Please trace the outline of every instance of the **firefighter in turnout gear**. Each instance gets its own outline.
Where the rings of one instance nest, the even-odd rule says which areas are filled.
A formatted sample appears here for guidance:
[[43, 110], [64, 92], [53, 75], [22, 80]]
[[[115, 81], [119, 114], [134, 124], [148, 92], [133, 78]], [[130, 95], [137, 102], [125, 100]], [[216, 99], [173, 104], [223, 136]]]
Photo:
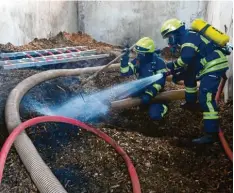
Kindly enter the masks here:
[[130, 52], [128, 48], [124, 49], [124, 54], [121, 59], [121, 63], [120, 67], [121, 75], [124, 76], [136, 75], [138, 79], [145, 78], [159, 73], [163, 73], [163, 77], [155, 82], [151, 85], [144, 89], [144, 90], [134, 94], [134, 96], [140, 96], [142, 103], [146, 105], [150, 105], [149, 110], [149, 116], [154, 120], [160, 120], [167, 113], [168, 107], [164, 104], [160, 104], [156, 103], [150, 104], [150, 99], [157, 95], [164, 87], [166, 79], [166, 73], [167, 71], [165, 63], [162, 59], [158, 57], [155, 47], [154, 41], [148, 37], [144, 37], [137, 42], [134, 49], [137, 55], [132, 61], [129, 61], [129, 56]]
[[[181, 107], [190, 110], [198, 107], [202, 109], [205, 135], [199, 138], [192, 140], [193, 143], [198, 144], [213, 143], [218, 139], [219, 125], [219, 121], [218, 110], [215, 98], [216, 93], [221, 79], [225, 74], [228, 69], [228, 61], [226, 55], [228, 54], [224, 48], [216, 43], [219, 42], [211, 39], [212, 34], [208, 30], [212, 30], [209, 24], [204, 26], [203, 30], [199, 31], [185, 29], [184, 23], [177, 19], [169, 19], [162, 25], [161, 32], [162, 37], [168, 39], [168, 43], [171, 48], [180, 48], [180, 57], [176, 60], [168, 63], [167, 66], [172, 72], [182, 70], [182, 75], [177, 81], [183, 79], [185, 86], [185, 103], [181, 105]], [[197, 101], [197, 80], [200, 80], [199, 99], [200, 107]], [[196, 20], [196, 22], [202, 22], [204, 25], [204, 20]], [[210, 37], [206, 36], [208, 31], [211, 35]], [[220, 33], [220, 39], [224, 37], [224, 35]], [[216, 34], [215, 38], [217, 38]]]

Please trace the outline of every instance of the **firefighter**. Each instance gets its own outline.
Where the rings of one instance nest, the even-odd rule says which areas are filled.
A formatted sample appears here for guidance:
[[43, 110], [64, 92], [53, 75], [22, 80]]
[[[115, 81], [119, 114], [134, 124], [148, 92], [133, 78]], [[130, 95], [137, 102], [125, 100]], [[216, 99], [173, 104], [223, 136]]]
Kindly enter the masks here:
[[122, 76], [136, 75], [138, 79], [145, 78], [159, 73], [163, 73], [163, 77], [155, 82], [151, 85], [144, 89], [144, 90], [134, 94], [134, 96], [138, 96], [141, 98], [142, 104], [149, 105], [149, 115], [151, 119], [155, 120], [159, 120], [163, 118], [167, 112], [168, 108], [165, 104], [161, 104], [157, 103], [150, 104], [151, 99], [157, 95], [164, 87], [166, 79], [166, 75], [165, 74], [167, 71], [165, 63], [162, 59], [158, 57], [158, 53], [155, 49], [155, 45], [153, 40], [148, 37], [144, 37], [139, 40], [135, 45], [134, 50], [136, 53], [136, 57], [131, 61], [129, 61], [129, 57], [130, 51], [128, 48], [124, 49], [124, 54], [121, 59], [120, 71]]
[[[212, 143], [218, 140], [219, 122], [218, 110], [215, 98], [216, 93], [221, 79], [225, 74], [228, 69], [228, 62], [225, 51], [213, 41], [208, 38], [203, 34], [196, 31], [186, 29], [184, 23], [177, 19], [169, 19], [161, 26], [161, 34], [164, 39], [168, 39], [169, 46], [174, 50], [179, 47], [180, 49], [180, 56], [177, 60], [167, 63], [167, 67], [173, 72], [182, 69], [182, 75], [177, 81], [184, 79], [185, 89], [185, 103], [181, 104], [181, 107], [189, 110], [196, 109], [199, 105], [203, 112], [204, 129], [205, 133], [202, 137], [192, 140], [193, 143], [200, 144]], [[200, 80], [199, 97], [199, 104], [197, 103], [197, 80]]]

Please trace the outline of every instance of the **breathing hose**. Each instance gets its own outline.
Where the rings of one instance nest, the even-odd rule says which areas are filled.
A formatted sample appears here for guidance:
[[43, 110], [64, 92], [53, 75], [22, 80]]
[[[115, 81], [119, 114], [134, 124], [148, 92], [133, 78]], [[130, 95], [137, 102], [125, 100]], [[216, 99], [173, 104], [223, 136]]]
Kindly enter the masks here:
[[29, 120], [21, 124], [14, 129], [5, 142], [1, 150], [0, 155], [0, 182], [1, 184], [3, 173], [3, 171], [6, 159], [10, 149], [14, 141], [18, 135], [27, 128], [37, 124], [39, 123], [50, 122], [59, 122], [71, 124], [82, 128], [96, 135], [101, 138], [115, 149], [118, 154], [122, 156], [128, 169], [129, 174], [131, 179], [133, 191], [133, 193], [141, 193], [141, 190], [138, 176], [135, 168], [131, 160], [127, 154], [113, 139], [103, 132], [77, 120], [60, 116], [40, 116], [42, 117], [37, 117]]

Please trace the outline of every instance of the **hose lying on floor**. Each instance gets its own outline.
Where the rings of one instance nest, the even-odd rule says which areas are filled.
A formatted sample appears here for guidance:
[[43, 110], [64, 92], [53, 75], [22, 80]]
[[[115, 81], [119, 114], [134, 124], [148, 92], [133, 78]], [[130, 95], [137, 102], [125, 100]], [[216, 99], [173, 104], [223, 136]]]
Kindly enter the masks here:
[[131, 179], [133, 191], [133, 193], [141, 193], [141, 190], [138, 176], [134, 166], [131, 161], [131, 160], [127, 154], [113, 139], [103, 132], [99, 130], [85, 124], [84, 123], [77, 120], [60, 116], [44, 116], [40, 117], [37, 117], [29, 120], [21, 124], [16, 128], [14, 129], [5, 142], [1, 150], [0, 155], [0, 182], [1, 184], [3, 173], [3, 171], [7, 155], [13, 143], [16, 138], [21, 132], [27, 128], [37, 124], [39, 123], [50, 122], [60, 122], [75, 125], [84, 129], [96, 135], [104, 140], [114, 148], [117, 152], [124, 160], [128, 169], [129, 174]]
[[[224, 136], [224, 134], [222, 130], [223, 129], [219, 129], [219, 138], [225, 152], [229, 159], [233, 162], [233, 153], [228, 144]], [[222, 92], [223, 92], [224, 87], [227, 80], [227, 78], [226, 73], [222, 78], [222, 79], [219, 85], [218, 90], [215, 97], [216, 103], [218, 104], [220, 100]]]
[[[27, 134], [23, 131], [15, 140], [14, 145], [23, 163], [30, 175], [30, 176], [40, 192], [43, 193], [66, 193], [66, 191], [58, 180], [51, 171], [49, 167], [44, 162], [30, 139]], [[9, 95], [6, 103], [5, 112], [5, 120], [9, 134], [21, 123], [19, 111], [19, 105], [23, 97], [27, 92], [29, 90], [35, 86], [45, 81], [60, 77], [71, 76], [75, 76], [80, 75], [86, 73], [93, 73], [101, 69], [103, 66], [97, 67], [91, 67], [75, 69], [70, 69], [50, 70], [39, 73], [29, 77], [25, 79], [21, 82], [13, 89]], [[107, 68], [110, 69], [119, 69], [120, 65], [118, 64], [113, 64]], [[131, 99], [127, 101], [129, 102], [134, 101], [135, 106], [140, 101], [138, 100]], [[184, 95], [184, 89], [176, 92], [182, 93], [181, 97], [185, 96]], [[122, 103], [117, 103], [118, 107], [124, 106], [120, 104]]]
[[225, 152], [229, 159], [233, 162], [233, 153], [229, 146], [229, 145], [226, 140], [224, 136], [224, 134], [222, 130], [220, 128], [219, 133], [219, 138]]
[[[68, 193], [61, 184], [51, 171], [49, 167], [45, 164], [32, 142], [26, 133], [24, 131], [15, 139], [14, 145], [20, 157], [30, 176], [40, 192], [43, 193]], [[39, 73], [27, 78], [21, 82], [13, 89], [8, 97], [6, 104], [5, 111], [5, 119], [8, 130], [10, 134], [17, 126], [21, 124], [20, 116], [19, 111], [19, 105], [23, 96], [33, 87], [47, 80], [53, 79], [59, 77], [72, 76], [76, 76], [85, 73], [93, 73], [103, 68], [102, 67], [92, 67], [76, 69], [70, 69], [50, 70]], [[119, 64], [113, 64], [108, 68], [115, 69], [119, 68]]]
[[[50, 169], [44, 162], [40, 156], [32, 142], [24, 131], [15, 139], [14, 145], [22, 161], [30, 175], [30, 176], [40, 192], [43, 193], [66, 193], [66, 191], [51, 171]], [[11, 92], [7, 100], [5, 110], [5, 120], [9, 134], [21, 123], [19, 111], [19, 105], [23, 97], [27, 92], [29, 90], [38, 84], [48, 80], [60, 77], [71, 76], [76, 76], [85, 73], [92, 73], [100, 70], [102, 66], [100, 67], [92, 67], [77, 69], [72, 69], [68, 70], [66, 69], [45, 71], [34, 75], [27, 78], [18, 84]], [[184, 99], [185, 91], [184, 89], [180, 89], [182, 90], [170, 91], [162, 93], [155, 97], [154, 101], [162, 101], [179, 100]], [[119, 101], [114, 101], [111, 105], [113, 109], [124, 108], [129, 108], [136, 105], [140, 104], [140, 98], [130, 98]], [[109, 67], [109, 69], [118, 69], [120, 64], [114, 64]]]

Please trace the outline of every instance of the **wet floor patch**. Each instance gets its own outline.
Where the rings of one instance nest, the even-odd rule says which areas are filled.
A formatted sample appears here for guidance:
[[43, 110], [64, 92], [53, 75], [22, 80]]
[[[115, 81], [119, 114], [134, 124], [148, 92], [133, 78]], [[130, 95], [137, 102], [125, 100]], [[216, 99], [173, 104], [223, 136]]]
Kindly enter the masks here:
[[[58, 162], [65, 149], [73, 142], [79, 147], [80, 146], [85, 149], [88, 149], [88, 143], [86, 143], [86, 139], [90, 134], [85, 135], [80, 135], [80, 128], [69, 124], [61, 123], [42, 123], [35, 126], [31, 127], [27, 129], [27, 133], [40, 154], [43, 160], [47, 163], [64, 187], [70, 192], [82, 192], [89, 187], [88, 183], [88, 179], [87, 174], [85, 178], [85, 170], [81, 171], [82, 165], [71, 165], [61, 166], [61, 160]], [[81, 83], [79, 77], [61, 77], [48, 81], [36, 86], [29, 91], [23, 98], [20, 104], [20, 113], [22, 120], [27, 120], [33, 117], [43, 115], [43, 112], [48, 111], [55, 106], [59, 106], [67, 101], [71, 98], [80, 94], [69, 88], [72, 85]], [[96, 123], [100, 121], [102, 117], [98, 117], [89, 122], [89, 124]], [[81, 109], [77, 109], [78, 114]]]
[[52, 171], [54, 174], [63, 185], [64, 183], [64, 187], [67, 191], [68, 192], [85, 192], [85, 187], [88, 187], [89, 185], [89, 179], [82, 170], [82, 169], [80, 166], [76, 165], [65, 165], [64, 167], [56, 168], [57, 169], [52, 169]]

